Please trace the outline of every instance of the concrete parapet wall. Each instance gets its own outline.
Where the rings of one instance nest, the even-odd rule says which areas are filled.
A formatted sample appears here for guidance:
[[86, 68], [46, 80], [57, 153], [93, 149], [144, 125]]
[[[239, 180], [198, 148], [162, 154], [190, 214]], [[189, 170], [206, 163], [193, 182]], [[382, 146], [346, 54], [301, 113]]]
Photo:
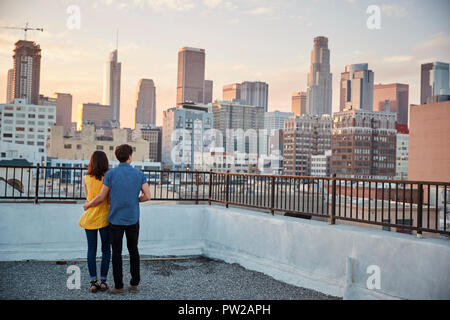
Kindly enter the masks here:
[[[173, 256], [202, 255], [223, 260], [230, 263], [237, 263], [249, 269], [265, 273], [281, 281], [349, 299], [450, 299], [450, 241], [441, 239], [418, 239], [414, 236], [348, 225], [329, 225], [324, 222], [281, 216], [276, 216], [249, 210], [202, 205], [149, 204], [141, 206], [140, 253], [144, 255]], [[52, 260], [86, 258], [87, 247], [84, 230], [78, 226], [78, 220], [82, 213], [82, 205], [58, 204], [0, 204], [0, 260]], [[380, 288], [371, 290], [367, 289], [367, 281], [373, 278], [373, 266], [379, 270]], [[128, 253], [124, 245], [124, 254]]]

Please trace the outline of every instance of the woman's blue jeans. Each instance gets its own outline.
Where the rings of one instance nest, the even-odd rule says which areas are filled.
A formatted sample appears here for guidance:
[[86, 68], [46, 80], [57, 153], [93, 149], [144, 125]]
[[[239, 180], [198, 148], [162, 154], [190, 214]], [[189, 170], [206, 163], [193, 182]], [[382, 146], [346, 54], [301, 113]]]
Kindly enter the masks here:
[[97, 230], [100, 234], [101, 242], [102, 257], [101, 264], [101, 280], [106, 280], [108, 272], [111, 256], [111, 248], [109, 234], [110, 234], [109, 225], [105, 227], [100, 229], [89, 230], [85, 229], [86, 233], [87, 241], [88, 245], [87, 260], [90, 277], [91, 280], [97, 280], [96, 256], [97, 254]]

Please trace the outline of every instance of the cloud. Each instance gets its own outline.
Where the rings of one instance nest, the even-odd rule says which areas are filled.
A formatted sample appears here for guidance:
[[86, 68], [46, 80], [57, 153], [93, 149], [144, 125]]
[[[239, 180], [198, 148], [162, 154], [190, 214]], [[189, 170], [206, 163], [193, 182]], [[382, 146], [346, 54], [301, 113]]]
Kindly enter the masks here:
[[191, 0], [148, 0], [147, 3], [149, 7], [156, 11], [160, 11], [166, 9], [178, 11], [187, 11], [192, 9], [196, 6], [195, 1]]
[[271, 12], [272, 12], [272, 8], [264, 7], [258, 7], [254, 9], [246, 12], [249, 14], [256, 15], [260, 15], [267, 14]]
[[222, 2], [222, 0], [203, 0], [203, 4], [208, 7], [211, 8], [215, 8], [221, 4]]
[[383, 4], [381, 7], [381, 11], [387, 15], [387, 16], [391, 16], [400, 18], [405, 17], [408, 13], [406, 8], [395, 4], [391, 5]]
[[412, 61], [414, 57], [412, 56], [389, 56], [391, 57], [386, 57], [385, 56], [384, 61], [392, 63], [399, 63]]
[[419, 58], [421, 63], [426, 62], [435, 61], [439, 61], [450, 62], [450, 35], [444, 32], [440, 32], [431, 36], [431, 38], [421, 42], [416, 45], [413, 50], [414, 54]]

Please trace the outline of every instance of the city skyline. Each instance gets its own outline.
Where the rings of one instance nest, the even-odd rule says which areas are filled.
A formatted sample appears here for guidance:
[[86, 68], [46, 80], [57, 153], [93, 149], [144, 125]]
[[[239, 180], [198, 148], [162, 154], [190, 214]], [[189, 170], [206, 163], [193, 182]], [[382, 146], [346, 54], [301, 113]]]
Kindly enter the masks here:
[[[74, 101], [72, 119], [75, 120], [76, 106], [81, 103], [102, 101], [102, 69], [106, 55], [115, 47], [115, 27], [120, 29], [119, 49], [122, 64], [121, 121], [123, 127], [134, 127], [134, 101], [136, 84], [140, 78], [153, 78], [158, 86], [156, 124], [162, 125], [162, 111], [174, 106], [176, 91], [177, 50], [182, 46], [202, 47], [207, 51], [205, 78], [213, 80], [215, 88], [213, 100], [221, 98], [221, 87], [226, 84], [245, 81], [264, 81], [270, 85], [269, 110], [291, 111], [291, 93], [306, 90], [306, 81], [310, 60], [311, 43], [315, 36], [326, 36], [329, 40], [331, 73], [338, 75], [347, 64], [368, 63], [375, 74], [374, 83], [405, 83], [410, 85], [410, 104], [418, 104], [420, 100], [420, 63], [436, 61], [449, 62], [449, 25], [442, 18], [449, 4], [440, 0], [429, 3], [399, 1], [394, 4], [386, 1], [363, 2], [337, 1], [287, 2], [272, 4], [267, 1], [248, 1], [235, 3], [228, 1], [182, 1], [180, 7], [172, 7], [170, 1], [158, 1], [159, 6], [137, 1], [122, 5], [117, 1], [63, 1], [57, 5], [44, 0], [39, 6], [50, 10], [40, 10], [39, 16], [33, 12], [36, 5], [20, 1], [0, 4], [0, 11], [10, 13], [1, 17], [1, 25], [20, 26], [26, 21], [36, 27], [44, 26], [44, 33], [28, 32], [28, 40], [36, 41], [42, 48], [42, 60], [40, 93], [49, 96], [56, 92], [71, 93]], [[24, 36], [20, 30], [0, 30], [0, 84], [4, 89], [0, 91], [0, 101], [6, 102], [6, 73], [12, 66], [13, 44]], [[381, 30], [368, 30], [366, 7], [371, 4], [379, 5], [382, 10]], [[72, 4], [78, 5], [81, 10], [81, 30], [70, 30], [66, 27], [67, 7]], [[186, 15], [199, 20], [181, 30], [170, 24], [166, 17], [173, 17], [183, 24]], [[339, 76], [333, 78], [333, 112], [339, 111]], [[258, 32], [258, 27], [271, 22], [273, 30], [264, 29], [264, 33]], [[331, 13], [319, 9], [325, 4], [329, 4]], [[154, 23], [148, 25], [143, 18], [147, 14]], [[342, 15], [354, 16], [356, 19], [340, 19]], [[129, 22], [137, 19], [142, 23], [138, 26]], [[420, 18], [425, 24], [414, 23]], [[413, 32], [416, 40], [407, 36]], [[54, 12], [61, 12], [56, 19]], [[101, 17], [93, 19], [101, 11]], [[211, 22], [211, 28], [203, 27]], [[147, 36], [150, 29], [153, 38]], [[121, 23], [114, 22], [119, 16]], [[267, 41], [273, 44], [266, 48]], [[252, 35], [252, 41], [245, 41]], [[225, 34], [221, 27], [230, 33]]]

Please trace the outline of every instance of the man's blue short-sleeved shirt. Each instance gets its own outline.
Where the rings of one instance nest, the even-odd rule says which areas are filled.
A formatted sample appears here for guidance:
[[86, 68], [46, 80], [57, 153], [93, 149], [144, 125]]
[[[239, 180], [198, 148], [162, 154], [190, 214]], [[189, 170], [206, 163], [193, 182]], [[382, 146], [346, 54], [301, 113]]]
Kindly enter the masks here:
[[109, 222], [114, 225], [135, 225], [139, 220], [139, 197], [142, 185], [148, 182], [143, 172], [132, 167], [127, 163], [121, 163], [116, 167], [106, 172], [102, 183], [110, 189], [110, 209], [108, 219]]

